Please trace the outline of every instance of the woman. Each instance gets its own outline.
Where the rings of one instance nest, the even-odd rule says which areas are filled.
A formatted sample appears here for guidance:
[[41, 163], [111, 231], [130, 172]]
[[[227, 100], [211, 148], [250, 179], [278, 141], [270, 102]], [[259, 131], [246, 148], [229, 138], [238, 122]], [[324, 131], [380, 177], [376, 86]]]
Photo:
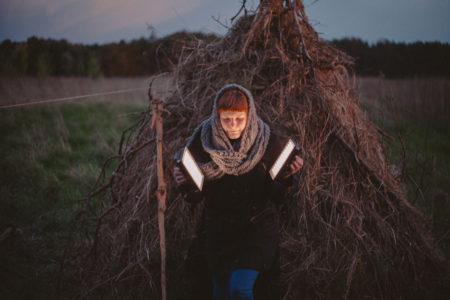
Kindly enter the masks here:
[[[275, 203], [283, 200], [292, 181], [291, 176], [302, 168], [303, 160], [297, 155], [289, 167], [291, 172], [280, 180], [272, 180], [268, 174], [269, 170], [285, 143], [277, 136], [271, 132], [270, 127], [258, 117], [252, 95], [248, 90], [236, 84], [230, 84], [221, 89], [216, 96], [211, 117], [201, 123], [194, 132], [187, 145], [205, 175], [205, 182], [202, 191], [188, 192], [186, 198], [189, 202], [196, 202], [205, 199], [206, 203], [205, 222], [205, 247], [208, 265], [212, 274], [214, 299], [253, 299], [253, 286], [259, 274], [270, 269], [276, 256], [279, 238], [279, 223]], [[177, 185], [186, 184], [186, 178], [179, 168], [175, 167], [173, 171]]]

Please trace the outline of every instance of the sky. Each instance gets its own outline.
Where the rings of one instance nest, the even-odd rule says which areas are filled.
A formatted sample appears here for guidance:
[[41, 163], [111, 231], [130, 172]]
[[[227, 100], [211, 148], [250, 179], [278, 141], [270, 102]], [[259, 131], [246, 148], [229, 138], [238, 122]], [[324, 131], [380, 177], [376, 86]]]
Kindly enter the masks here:
[[[201, 31], [206, 33], [225, 34], [231, 19], [239, 10], [242, 0], [0, 0], [0, 41], [7, 39], [14, 41], [23, 41], [32, 36], [43, 38], [64, 39], [74, 43], [99, 44], [150, 37], [149, 24], [158, 38], [179, 31]], [[370, 43], [385, 40], [410, 43], [420, 41], [437, 41], [450, 44], [450, 0], [304, 0], [307, 15], [312, 25], [322, 38], [329, 40], [347, 37], [359, 38]], [[254, 10], [259, 1], [255, 0], [247, 0], [247, 7]]]

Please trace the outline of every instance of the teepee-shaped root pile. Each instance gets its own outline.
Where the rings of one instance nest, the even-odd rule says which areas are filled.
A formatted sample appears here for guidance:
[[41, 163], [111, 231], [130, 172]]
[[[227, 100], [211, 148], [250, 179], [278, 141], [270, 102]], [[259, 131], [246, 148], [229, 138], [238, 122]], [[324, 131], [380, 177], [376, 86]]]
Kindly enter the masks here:
[[[191, 210], [174, 187], [171, 172], [173, 154], [184, 145], [195, 127], [210, 114], [215, 93], [225, 84], [235, 82], [252, 90], [259, 114], [278, 134], [295, 138], [303, 146], [304, 170], [296, 176], [291, 198], [281, 207], [282, 237], [280, 248], [282, 299], [394, 299], [432, 296], [444, 274], [438, 265], [444, 258], [433, 243], [421, 213], [408, 202], [401, 184], [389, 171], [378, 130], [366, 117], [359, 105], [347, 70], [352, 64], [352, 59], [321, 39], [309, 24], [301, 0], [288, 1], [262, 0], [255, 14], [242, 16], [222, 39], [209, 43], [194, 41], [185, 47], [173, 76], [175, 90], [165, 101], [164, 146], [167, 189], [166, 234], [168, 257], [168, 299], [185, 299], [182, 276], [183, 262], [193, 235], [200, 210]], [[159, 239], [157, 222], [155, 133], [149, 129], [153, 112], [149, 110], [121, 148], [119, 165], [105, 186], [88, 198], [88, 209], [80, 218], [88, 233], [88, 252], [80, 241], [79, 260], [74, 262], [77, 272], [72, 275], [81, 282], [81, 296], [99, 295], [118, 296], [122, 299], [150, 295], [159, 298]], [[93, 208], [104, 199], [108, 201]]]

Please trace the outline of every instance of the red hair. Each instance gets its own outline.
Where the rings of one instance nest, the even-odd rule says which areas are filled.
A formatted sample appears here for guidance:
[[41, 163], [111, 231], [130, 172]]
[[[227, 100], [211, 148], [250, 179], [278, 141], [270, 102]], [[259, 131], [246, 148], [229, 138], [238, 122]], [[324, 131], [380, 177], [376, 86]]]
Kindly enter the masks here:
[[226, 90], [222, 93], [217, 101], [216, 109], [218, 114], [219, 114], [225, 111], [239, 112], [243, 111], [248, 114], [248, 104], [247, 97], [244, 92], [240, 90], [235, 88], [231, 88]]

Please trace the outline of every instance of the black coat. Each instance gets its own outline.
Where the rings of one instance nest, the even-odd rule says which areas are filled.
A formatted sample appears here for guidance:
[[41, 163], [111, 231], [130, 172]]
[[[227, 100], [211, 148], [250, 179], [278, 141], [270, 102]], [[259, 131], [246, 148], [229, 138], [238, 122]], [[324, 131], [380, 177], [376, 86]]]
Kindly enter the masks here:
[[[228, 274], [234, 270], [243, 268], [267, 271], [272, 267], [277, 252], [279, 240], [279, 223], [276, 204], [284, 200], [292, 181], [291, 179], [273, 181], [270, 177], [268, 171], [284, 145], [283, 140], [272, 133], [267, 148], [262, 160], [250, 171], [239, 176], [225, 175], [219, 179], [210, 181], [205, 181], [202, 192], [191, 192], [187, 194], [186, 200], [190, 202], [197, 202], [204, 199], [206, 207], [204, 223], [202, 235], [205, 237], [204, 248], [210, 271], [215, 274]], [[190, 147], [191, 153], [198, 162], [206, 162], [211, 160], [208, 154], [203, 150], [199, 136], [197, 136]]]

